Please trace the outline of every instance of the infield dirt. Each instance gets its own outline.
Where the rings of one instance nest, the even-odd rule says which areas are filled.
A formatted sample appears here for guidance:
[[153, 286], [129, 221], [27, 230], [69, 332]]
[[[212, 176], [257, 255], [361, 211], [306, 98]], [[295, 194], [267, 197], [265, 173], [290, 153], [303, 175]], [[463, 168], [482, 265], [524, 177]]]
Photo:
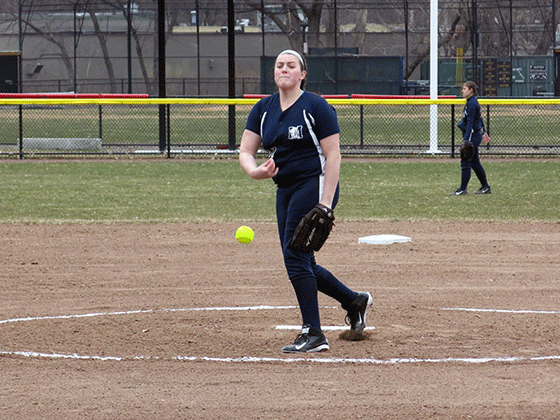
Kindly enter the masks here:
[[[0, 312], [0, 418], [5, 419], [342, 419], [557, 419], [560, 412], [560, 224], [339, 222], [316, 259], [354, 290], [369, 290], [375, 297], [368, 324], [375, 327], [362, 342], [341, 341], [338, 331], [325, 331], [331, 350], [320, 354], [284, 355], [280, 348], [293, 341], [298, 331], [277, 329], [277, 325], [298, 325], [301, 317], [282, 263], [275, 224], [248, 224], [256, 231], [253, 243], [241, 246], [235, 239], [235, 224], [0, 225], [2, 301]], [[344, 325], [344, 312], [336, 302], [320, 294], [322, 325]], [[357, 238], [379, 233], [411, 236], [412, 242], [387, 245], [359, 244]]]

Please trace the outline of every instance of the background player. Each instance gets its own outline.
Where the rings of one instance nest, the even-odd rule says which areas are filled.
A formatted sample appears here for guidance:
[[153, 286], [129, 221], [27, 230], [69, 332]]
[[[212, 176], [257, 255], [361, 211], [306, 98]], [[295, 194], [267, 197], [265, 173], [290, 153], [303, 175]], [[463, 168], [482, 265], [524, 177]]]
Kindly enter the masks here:
[[481, 183], [481, 187], [475, 194], [491, 194], [491, 188], [488, 183], [485, 171], [479, 159], [479, 146], [482, 140], [487, 144], [490, 140], [484, 129], [484, 124], [482, 119], [480, 106], [477, 99], [478, 87], [473, 81], [467, 81], [462, 88], [462, 96], [467, 100], [464, 108], [462, 120], [457, 126], [463, 131], [463, 143], [471, 142], [474, 149], [471, 157], [467, 158], [461, 157], [461, 186], [449, 195], [468, 195], [467, 188], [471, 175], [471, 167]]

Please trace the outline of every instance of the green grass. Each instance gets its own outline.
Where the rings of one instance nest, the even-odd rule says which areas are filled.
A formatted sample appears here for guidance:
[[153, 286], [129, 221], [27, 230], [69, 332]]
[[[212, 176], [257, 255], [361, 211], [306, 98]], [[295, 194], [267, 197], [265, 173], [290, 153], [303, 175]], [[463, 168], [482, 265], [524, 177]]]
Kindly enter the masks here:
[[356, 163], [346, 161], [340, 182], [344, 189], [338, 213], [348, 220], [372, 220], [381, 219], [398, 221], [407, 220], [454, 221], [560, 221], [560, 193], [556, 187], [560, 174], [557, 161], [495, 161], [483, 162], [492, 188], [492, 194], [481, 196], [473, 194], [481, 186], [473, 172], [469, 186], [470, 195], [458, 197], [446, 195], [460, 186], [460, 167], [458, 161], [398, 161], [385, 160], [368, 163]]
[[[243, 173], [236, 159], [212, 160], [62, 161], [0, 161], [0, 223], [116, 223], [155, 222], [274, 222], [275, 186], [271, 180], [255, 181]], [[345, 159], [342, 166], [341, 179], [341, 198], [336, 214], [338, 220], [445, 221], [485, 221], [518, 222], [559, 221], [560, 217], [560, 170], [557, 160], [507, 161], [484, 161], [493, 191], [492, 195], [480, 196], [473, 194], [480, 185], [474, 174], [470, 186], [471, 195], [451, 198], [448, 193], [459, 186], [460, 174], [459, 162], [446, 159], [406, 160], [381, 159], [370, 161]]]

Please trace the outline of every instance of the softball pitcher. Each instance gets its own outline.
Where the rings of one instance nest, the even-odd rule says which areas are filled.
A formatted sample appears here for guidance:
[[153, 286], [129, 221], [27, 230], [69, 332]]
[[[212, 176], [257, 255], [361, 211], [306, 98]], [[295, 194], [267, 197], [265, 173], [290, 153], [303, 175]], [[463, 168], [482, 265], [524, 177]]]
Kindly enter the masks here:
[[[317, 295], [319, 291], [338, 301], [347, 312], [347, 319], [353, 332], [361, 332], [365, 327], [366, 313], [372, 302], [372, 295], [368, 292], [356, 292], [348, 288], [327, 270], [316, 263], [313, 252], [299, 252], [288, 246], [300, 221], [315, 205], [320, 204], [334, 210], [339, 196], [339, 175], [341, 159], [339, 143], [339, 129], [335, 109], [321, 97], [303, 90], [306, 74], [305, 61], [297, 51], [285, 50], [278, 55], [275, 62], [274, 77], [278, 92], [259, 101], [251, 110], [241, 141], [239, 159], [241, 167], [251, 177], [258, 180], [272, 178], [277, 185], [276, 204], [278, 230], [285, 266], [300, 307], [303, 327], [293, 344], [283, 347], [285, 353], [325, 351], [329, 349], [329, 344], [321, 329]], [[255, 159], [257, 152], [261, 147], [270, 151], [270, 158], [258, 166]]]

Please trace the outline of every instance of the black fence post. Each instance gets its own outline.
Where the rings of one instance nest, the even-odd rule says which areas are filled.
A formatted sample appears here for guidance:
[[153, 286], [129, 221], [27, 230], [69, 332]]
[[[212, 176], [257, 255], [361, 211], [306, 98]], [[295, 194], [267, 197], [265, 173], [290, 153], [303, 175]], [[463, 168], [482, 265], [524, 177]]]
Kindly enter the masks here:
[[99, 138], [102, 139], [102, 105], [99, 105]]
[[[158, 66], [159, 98], [166, 98], [166, 72], [165, 65], [166, 67], [165, 22], [165, 0], [158, 0], [157, 18], [158, 28]], [[166, 108], [164, 104], [159, 104], [159, 151], [163, 153], [166, 149], [166, 118], [165, 114]]]
[[19, 108], [19, 159], [23, 159], [23, 120], [22, 111], [23, 107], [20, 103]]
[[453, 103], [451, 106], [451, 158], [455, 158], [455, 106]]
[[[487, 105], [487, 117], [486, 115], [487, 122], [486, 127], [486, 131], [490, 136], [490, 105]], [[489, 142], [486, 146], [486, 149], [489, 150], [490, 148], [490, 144]]]
[[167, 127], [167, 157], [170, 158], [171, 156], [171, 147], [170, 142], [171, 144], [170, 135], [170, 104], [166, 104]]
[[364, 114], [363, 105], [360, 105], [360, 146], [363, 150], [364, 144]]
[[[234, 0], [228, 0], [228, 60], [229, 98], [235, 98], [236, 83], [235, 74], [235, 25], [234, 4]], [[229, 150], [236, 150], [236, 131], [235, 118], [236, 110], [235, 105], [229, 105], [228, 108], [228, 135], [228, 145]]]

